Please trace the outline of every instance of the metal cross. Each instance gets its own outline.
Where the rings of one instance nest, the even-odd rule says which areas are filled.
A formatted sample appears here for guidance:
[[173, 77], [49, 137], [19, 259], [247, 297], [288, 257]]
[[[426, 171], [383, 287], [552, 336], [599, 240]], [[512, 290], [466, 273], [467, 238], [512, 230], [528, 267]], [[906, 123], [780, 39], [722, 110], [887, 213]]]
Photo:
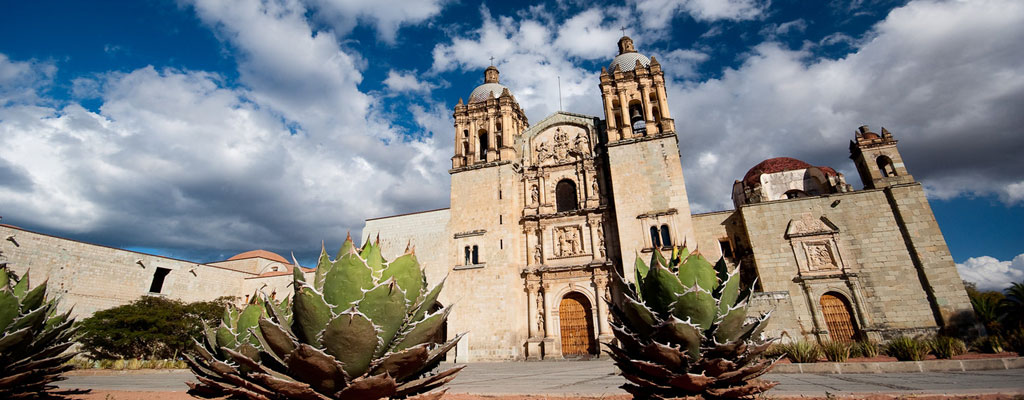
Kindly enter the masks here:
[[495, 65], [493, 63], [494, 58], [492, 55], [490, 58], [490, 64], [491, 66]]
[[623, 26], [624, 27], [620, 27], [620, 29], [622, 32], [623, 36], [627, 36], [625, 34], [625, 29], [627, 29]]

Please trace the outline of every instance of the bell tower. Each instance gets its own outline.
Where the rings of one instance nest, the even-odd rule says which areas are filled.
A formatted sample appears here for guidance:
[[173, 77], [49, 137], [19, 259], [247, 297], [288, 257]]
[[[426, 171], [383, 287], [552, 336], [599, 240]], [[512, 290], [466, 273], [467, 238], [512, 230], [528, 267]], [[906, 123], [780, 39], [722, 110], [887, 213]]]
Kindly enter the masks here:
[[614, 216], [618, 228], [620, 259], [625, 276], [632, 276], [633, 260], [637, 253], [647, 258], [654, 251], [669, 252], [673, 245], [696, 244], [682, 169], [674, 121], [670, 116], [663, 72], [657, 60], [646, 56], [637, 51], [631, 38], [624, 36], [618, 42], [618, 54], [607, 68], [602, 68], [599, 87], [601, 91], [606, 121], [608, 166]]
[[491, 65], [484, 72], [484, 83], [475, 88], [470, 95], [468, 103], [463, 103], [461, 97], [454, 110], [455, 128], [456, 132], [454, 154], [451, 161], [453, 169], [504, 160], [509, 161], [516, 157], [514, 146], [515, 138], [528, 127], [527, 118], [508, 88], [499, 83], [499, 70]]
[[855, 139], [850, 142], [850, 157], [854, 162], [863, 183], [865, 189], [878, 189], [900, 184], [913, 183], [914, 179], [907, 170], [897, 148], [898, 141], [882, 126], [880, 135], [869, 130], [868, 126], [861, 126], [855, 133]]

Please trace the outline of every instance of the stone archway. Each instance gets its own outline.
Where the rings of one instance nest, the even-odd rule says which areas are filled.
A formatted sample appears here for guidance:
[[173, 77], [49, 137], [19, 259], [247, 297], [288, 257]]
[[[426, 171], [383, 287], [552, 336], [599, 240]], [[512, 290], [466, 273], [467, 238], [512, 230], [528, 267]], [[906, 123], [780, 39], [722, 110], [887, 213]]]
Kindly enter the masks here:
[[559, 321], [562, 355], [566, 357], [596, 355], [597, 347], [594, 331], [593, 319], [590, 302], [587, 297], [578, 292], [570, 292], [563, 297], [559, 305]]
[[844, 296], [835, 292], [827, 292], [820, 299], [821, 310], [829, 332], [829, 336], [830, 340], [840, 342], [854, 342], [857, 338], [857, 327], [853, 317], [852, 308]]

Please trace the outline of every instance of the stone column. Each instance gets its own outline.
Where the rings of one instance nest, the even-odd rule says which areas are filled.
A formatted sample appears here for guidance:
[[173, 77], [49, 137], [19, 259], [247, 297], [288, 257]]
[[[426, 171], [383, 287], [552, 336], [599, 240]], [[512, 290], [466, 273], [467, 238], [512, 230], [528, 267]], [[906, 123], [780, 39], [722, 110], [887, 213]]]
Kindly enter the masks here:
[[[641, 101], [643, 105], [644, 109], [645, 119], [646, 125], [650, 126], [654, 126], [654, 120], [650, 102], [649, 97], [648, 89], [646, 85], [641, 85], [639, 88], [641, 95]], [[648, 127], [648, 131], [650, 131], [650, 127]]]
[[537, 307], [536, 307], [538, 295], [539, 283], [528, 281], [526, 285], [528, 294], [528, 338], [533, 338], [537, 336]]
[[665, 89], [663, 84], [656, 84], [655, 87], [656, 87], [659, 103], [659, 110], [661, 114], [661, 118], [662, 120], [671, 118], [668, 106]]
[[[470, 154], [467, 154], [467, 164], [470, 164], [480, 159], [479, 158], [477, 140], [477, 127], [475, 119], [470, 119], [469, 128], [469, 147]], [[471, 153], [473, 157], [469, 157]]]
[[[595, 275], [594, 279], [598, 319], [598, 334], [599, 338], [604, 339], [612, 336], [612, 331], [608, 320], [607, 305], [605, 300], [605, 296], [608, 281], [606, 276], [601, 275]], [[605, 272], [597, 269], [596, 274], [604, 274]]]
[[599, 258], [599, 246], [597, 229], [597, 225], [600, 222], [593, 219], [587, 219], [587, 225], [589, 230], [591, 245], [592, 255], [592, 259], [595, 259]]
[[629, 113], [628, 101], [624, 92], [624, 91], [619, 90], [620, 108], [620, 115], [622, 116], [623, 126], [620, 131], [622, 139], [627, 139], [633, 136], [632, 131]]
[[607, 124], [609, 130], [615, 130], [616, 126], [612, 104], [612, 99], [610, 95], [604, 94], [601, 96], [603, 97], [606, 115], [608, 119]]
[[544, 339], [554, 339], [551, 335], [551, 309], [552, 305], [550, 304], [551, 300], [550, 291], [551, 285], [546, 283], [541, 286], [543, 290], [539, 293], [543, 297], [542, 304], [544, 305], [544, 309], [541, 314], [543, 317]]

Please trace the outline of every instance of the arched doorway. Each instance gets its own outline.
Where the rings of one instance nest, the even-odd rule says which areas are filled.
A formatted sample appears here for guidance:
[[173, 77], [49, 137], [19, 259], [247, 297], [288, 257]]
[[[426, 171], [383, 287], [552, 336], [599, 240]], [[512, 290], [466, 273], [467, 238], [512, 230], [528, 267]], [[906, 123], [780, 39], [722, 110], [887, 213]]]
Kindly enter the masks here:
[[562, 299], [559, 306], [559, 318], [561, 337], [562, 356], [584, 356], [596, 353], [597, 347], [594, 338], [594, 329], [590, 303], [585, 296], [577, 292], [572, 292], [565, 295]]
[[853, 318], [852, 308], [844, 296], [834, 292], [830, 292], [823, 295], [820, 300], [822, 312], [824, 318], [829, 332], [829, 336], [832, 341], [843, 342], [852, 342], [856, 340], [857, 336], [857, 328]]

